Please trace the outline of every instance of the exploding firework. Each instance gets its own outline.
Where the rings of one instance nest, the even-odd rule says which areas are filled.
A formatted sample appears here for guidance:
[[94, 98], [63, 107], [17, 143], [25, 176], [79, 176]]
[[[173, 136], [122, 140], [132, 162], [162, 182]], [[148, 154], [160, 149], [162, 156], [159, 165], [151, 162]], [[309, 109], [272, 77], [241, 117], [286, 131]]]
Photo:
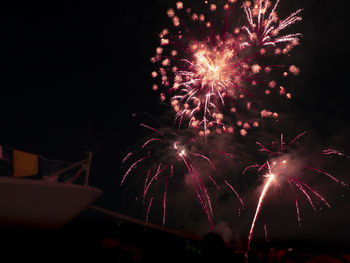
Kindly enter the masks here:
[[[124, 164], [131, 163], [123, 176], [121, 183], [122, 186], [127, 179], [138, 166], [149, 167], [144, 170], [145, 177], [143, 188], [142, 200], [145, 202], [148, 196], [152, 194], [161, 185], [162, 194], [163, 212], [162, 224], [165, 225], [167, 200], [168, 185], [178, 171], [183, 174], [188, 185], [191, 185], [200, 204], [209, 222], [212, 229], [214, 229], [212, 221], [213, 215], [212, 203], [206, 185], [205, 181], [215, 182], [208, 172], [205, 174], [210, 178], [205, 178], [201, 173], [200, 165], [205, 167], [206, 171], [211, 170], [213, 173], [215, 169], [211, 159], [195, 150], [199, 148], [200, 143], [193, 138], [177, 132], [164, 132], [144, 124], [140, 126], [152, 131], [152, 135], [145, 140], [138, 149], [132, 152], [128, 153], [122, 162]], [[146, 223], [148, 220], [150, 210], [155, 197], [151, 196], [148, 202], [146, 217]]]
[[[260, 106], [261, 94], [269, 95], [272, 91], [278, 89], [278, 93], [289, 99], [293, 96], [287, 90], [271, 78], [271, 71], [275, 69], [282, 70], [283, 77], [287, 77], [290, 73], [296, 75], [300, 72], [296, 66], [274, 65], [266, 64], [264, 57], [287, 54], [299, 43], [300, 34], [282, 34], [283, 30], [301, 20], [300, 14], [301, 10], [296, 11], [284, 19], [279, 19], [277, 14], [278, 0], [273, 4], [268, 0], [245, 1], [242, 6], [237, 8], [237, 0], [230, 0], [223, 4], [210, 4], [204, 0], [203, 14], [196, 12], [182, 2], [177, 2], [176, 9], [168, 9], [167, 14], [172, 21], [172, 25], [164, 30], [159, 34], [160, 44], [156, 49], [156, 55], [150, 59], [156, 66], [151, 76], [158, 82], [152, 86], [154, 90], [161, 89], [160, 97], [162, 101], [169, 100], [176, 114], [175, 120], [178, 124], [179, 130], [184, 124], [198, 132], [200, 136], [207, 136], [213, 131], [218, 134], [225, 133], [234, 133], [232, 118], [225, 118], [229, 114], [234, 114], [237, 119], [236, 123], [241, 135], [245, 136], [248, 130], [259, 125], [258, 118], [247, 121], [240, 120], [237, 116], [253, 110], [253, 101], [259, 109], [260, 117], [267, 118], [278, 118], [278, 113], [267, 110], [264, 106]], [[245, 23], [232, 23], [237, 11], [241, 10], [245, 15]], [[217, 19], [214, 12], [224, 12], [225, 20]]]
[[[246, 256], [247, 259], [255, 226], [264, 202], [269, 192], [273, 186], [281, 188], [284, 185], [288, 185], [295, 198], [295, 202], [297, 218], [299, 225], [301, 224], [300, 210], [299, 205], [299, 195], [304, 196], [312, 208], [316, 212], [317, 208], [314, 198], [318, 199], [320, 203], [327, 207], [330, 207], [329, 202], [317, 191], [303, 181], [301, 177], [306, 173], [305, 170], [313, 171], [326, 176], [331, 180], [344, 186], [348, 186], [346, 184], [323, 170], [307, 165], [298, 157], [293, 156], [290, 152], [290, 147], [306, 134], [305, 132], [295, 138], [287, 144], [283, 141], [283, 136], [282, 134], [278, 150], [270, 150], [260, 143], [258, 142], [260, 149], [259, 151], [268, 155], [268, 159], [263, 165], [253, 165], [248, 167], [243, 171], [243, 175], [250, 169], [257, 169], [258, 173], [262, 175], [265, 179], [264, 185], [260, 195], [253, 220], [249, 232]], [[338, 154], [338, 152], [331, 149], [323, 150], [322, 154]]]

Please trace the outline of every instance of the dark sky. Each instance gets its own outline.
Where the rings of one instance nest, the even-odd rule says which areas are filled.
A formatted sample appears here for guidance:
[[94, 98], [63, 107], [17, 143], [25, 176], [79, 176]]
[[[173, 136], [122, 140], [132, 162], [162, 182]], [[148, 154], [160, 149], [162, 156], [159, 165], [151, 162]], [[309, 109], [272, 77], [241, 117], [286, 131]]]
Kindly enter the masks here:
[[[78, 146], [87, 134], [89, 118], [94, 118], [94, 131], [98, 134], [116, 134], [116, 139], [130, 132], [130, 125], [126, 125], [131, 113], [141, 111], [155, 111], [157, 98], [148, 87], [152, 84], [149, 74], [151, 68], [149, 57], [153, 55], [157, 40], [157, 34], [166, 18], [164, 12], [171, 4], [161, 1], [142, 1], [136, 4], [125, 1], [61, 1], [28, 3], [20, 2], [3, 4], [1, 8], [0, 27], [2, 35], [0, 57], [2, 95], [0, 99], [2, 108], [0, 142], [7, 145], [50, 154], [77, 152], [81, 150]], [[304, 20], [296, 29], [303, 33], [302, 46], [293, 54], [295, 63], [303, 70], [301, 76], [295, 80], [295, 104], [300, 110], [295, 111], [317, 127], [321, 127], [326, 132], [333, 133], [347, 127], [347, 115], [349, 111], [346, 94], [348, 81], [348, 45], [346, 30], [350, 24], [346, 18], [346, 8], [341, 1], [330, 2], [313, 0], [309, 1], [287, 1], [288, 10], [304, 8], [303, 16]]]
[[[70, 160], [79, 160], [92, 142], [95, 156], [91, 183], [105, 191], [99, 204], [112, 208], [121, 208], [121, 197], [117, 189], [120, 179], [120, 159], [135, 138], [135, 124], [131, 119], [131, 114], [143, 111], [158, 115], [158, 99], [151, 89], [152, 82], [150, 75], [152, 67], [149, 62], [157, 43], [157, 35], [166, 19], [165, 11], [176, 1], [64, 1], [7, 1], [0, 6], [0, 108], [0, 144], [44, 155], [48, 157]], [[295, 86], [291, 121], [287, 126], [298, 131], [309, 130], [325, 145], [333, 143], [337, 146], [343, 145], [343, 150], [349, 150], [349, 98], [347, 94], [349, 83], [349, 43], [347, 39], [349, 27], [348, 15], [349, 5], [343, 1], [297, 0], [283, 0], [281, 6], [288, 6], [288, 11], [303, 7], [303, 22], [295, 27], [303, 34], [300, 46], [295, 49], [293, 55], [302, 72], [291, 84]], [[88, 138], [89, 119], [92, 124], [92, 139]]]

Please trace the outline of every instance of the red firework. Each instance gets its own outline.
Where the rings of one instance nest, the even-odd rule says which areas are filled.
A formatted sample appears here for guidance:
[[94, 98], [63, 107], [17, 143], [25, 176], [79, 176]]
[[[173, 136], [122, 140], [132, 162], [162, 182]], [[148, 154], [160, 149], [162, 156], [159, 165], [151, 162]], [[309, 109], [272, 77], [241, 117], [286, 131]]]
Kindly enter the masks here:
[[[283, 139], [283, 135], [281, 136], [280, 147], [276, 150], [266, 148], [265, 146], [258, 142], [260, 149], [259, 151], [268, 154], [268, 160], [261, 165], [254, 165], [247, 167], [243, 172], [243, 176], [247, 171], [249, 169], [257, 168], [258, 173], [266, 178], [262, 192], [261, 192], [254, 216], [249, 233], [246, 255], [247, 259], [256, 222], [266, 197], [272, 186], [281, 187], [286, 183], [288, 183], [293, 194], [294, 192], [296, 210], [298, 223], [301, 223], [298, 192], [304, 196], [312, 208], [316, 211], [317, 208], [312, 198], [316, 198], [322, 202], [325, 206], [330, 207], [329, 202], [317, 191], [303, 181], [301, 177], [304, 169], [313, 171], [326, 176], [331, 180], [344, 186], [348, 185], [323, 170], [303, 164], [303, 161], [297, 160], [289, 154], [289, 147], [293, 144], [300, 138], [306, 134], [306, 132], [304, 132], [286, 144]], [[336, 153], [333, 151], [326, 150], [321, 153], [325, 154]]]
[[[176, 115], [175, 119], [179, 128], [185, 124], [197, 131], [202, 136], [207, 136], [213, 131], [218, 134], [234, 132], [231, 120], [224, 117], [228, 114], [235, 114], [252, 109], [252, 101], [257, 102], [262, 99], [257, 97], [257, 87], [265, 89], [264, 94], [268, 95], [274, 90], [279, 89], [279, 94], [289, 99], [293, 96], [282, 86], [268, 76], [273, 69], [284, 69], [282, 73], [283, 77], [287, 77], [291, 73], [296, 75], [300, 72], [296, 66], [274, 65], [262, 65], [264, 56], [287, 55], [294, 46], [298, 45], [301, 34], [282, 34], [283, 30], [301, 20], [299, 9], [284, 19], [278, 19], [277, 9], [279, 0], [273, 6], [271, 1], [265, 0], [245, 1], [240, 8], [246, 16], [244, 24], [232, 23], [237, 7], [237, 1], [228, 0], [225, 4], [210, 4], [204, 0], [204, 12], [198, 13], [181, 2], [177, 2], [176, 9], [168, 9], [167, 14], [172, 21], [172, 26], [163, 30], [159, 35], [161, 44], [156, 48], [156, 54], [151, 60], [156, 66], [151, 76], [159, 82], [153, 85], [154, 90], [162, 89], [160, 96], [162, 101], [166, 101], [167, 95]], [[241, 136], [246, 136], [248, 129], [259, 126], [259, 122], [255, 120], [250, 122], [237, 121]], [[278, 118], [278, 113], [262, 108], [260, 112], [261, 117], [267, 117]], [[217, 22], [213, 12], [224, 12], [225, 20]]]
[[[168, 186], [168, 182], [174, 175], [174, 166], [185, 165], [185, 172], [183, 172], [185, 178], [192, 186], [199, 202], [209, 222], [212, 229], [214, 229], [212, 221], [213, 214], [212, 203], [199, 168], [197, 168], [194, 162], [198, 163], [200, 160], [206, 163], [207, 169], [216, 170], [211, 160], [203, 154], [192, 151], [192, 145], [197, 143], [194, 138], [189, 138], [178, 133], [166, 134], [145, 124], [140, 125], [152, 131], [153, 135], [145, 140], [141, 146], [135, 151], [128, 153], [123, 160], [123, 165], [134, 159], [128, 167], [121, 181], [122, 186], [125, 181], [138, 166], [150, 159], [150, 168], [145, 168], [145, 178], [142, 197], [143, 202], [151, 191], [152, 187], [156, 188], [155, 182], [162, 178], [163, 180], [163, 215], [162, 224], [165, 225], [166, 215], [167, 194]], [[152, 196], [149, 201], [146, 217], [147, 222], [154, 197]], [[211, 181], [215, 182], [211, 176], [209, 176]], [[140, 156], [135, 159], [134, 156]]]

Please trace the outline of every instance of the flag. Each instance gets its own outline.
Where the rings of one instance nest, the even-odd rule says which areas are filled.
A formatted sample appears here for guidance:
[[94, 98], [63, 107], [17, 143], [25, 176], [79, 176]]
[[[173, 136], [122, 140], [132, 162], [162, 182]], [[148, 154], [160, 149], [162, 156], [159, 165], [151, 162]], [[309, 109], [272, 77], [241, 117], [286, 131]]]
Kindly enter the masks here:
[[16, 150], [13, 150], [13, 173], [14, 177], [19, 177], [32, 176], [37, 174], [38, 172], [38, 156], [34, 154], [24, 152]]

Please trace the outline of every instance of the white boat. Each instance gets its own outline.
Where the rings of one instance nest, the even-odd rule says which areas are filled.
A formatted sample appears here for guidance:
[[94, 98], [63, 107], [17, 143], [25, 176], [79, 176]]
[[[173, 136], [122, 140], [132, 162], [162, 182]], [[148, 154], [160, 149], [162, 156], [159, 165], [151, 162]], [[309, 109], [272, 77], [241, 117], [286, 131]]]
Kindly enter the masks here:
[[90, 204], [94, 202], [102, 193], [101, 190], [88, 186], [60, 183], [41, 180], [25, 179], [20, 179], [9, 177], [0, 177], [0, 224], [5, 225], [31, 227], [38, 228], [53, 229], [58, 228], [71, 220], [76, 216]]

